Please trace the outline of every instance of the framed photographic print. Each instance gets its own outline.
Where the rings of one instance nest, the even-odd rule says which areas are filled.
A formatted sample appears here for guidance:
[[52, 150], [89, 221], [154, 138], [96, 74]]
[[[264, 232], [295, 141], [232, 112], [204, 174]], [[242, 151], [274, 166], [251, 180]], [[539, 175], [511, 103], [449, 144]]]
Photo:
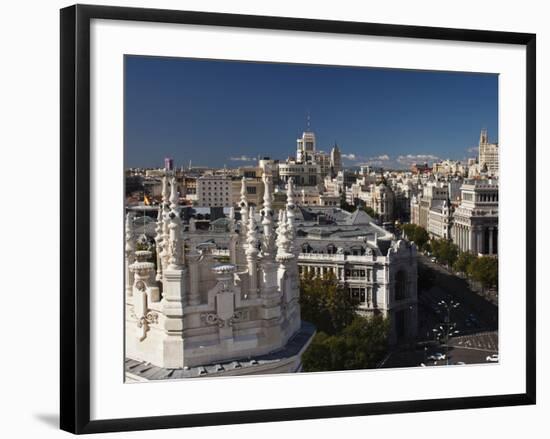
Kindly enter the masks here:
[[61, 429], [84, 433], [535, 404], [535, 34], [163, 10], [76, 5], [61, 10]]

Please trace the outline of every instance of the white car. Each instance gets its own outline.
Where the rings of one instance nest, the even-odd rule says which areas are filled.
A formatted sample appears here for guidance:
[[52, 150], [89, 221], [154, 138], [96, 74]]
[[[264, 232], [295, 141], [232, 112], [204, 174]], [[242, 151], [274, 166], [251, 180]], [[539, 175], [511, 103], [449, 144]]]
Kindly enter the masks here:
[[428, 355], [428, 359], [434, 361], [445, 360], [446, 357], [445, 354], [439, 353], [435, 353], [429, 356]]
[[486, 359], [487, 362], [498, 362], [499, 360], [499, 355], [497, 354], [494, 354], [487, 356]]

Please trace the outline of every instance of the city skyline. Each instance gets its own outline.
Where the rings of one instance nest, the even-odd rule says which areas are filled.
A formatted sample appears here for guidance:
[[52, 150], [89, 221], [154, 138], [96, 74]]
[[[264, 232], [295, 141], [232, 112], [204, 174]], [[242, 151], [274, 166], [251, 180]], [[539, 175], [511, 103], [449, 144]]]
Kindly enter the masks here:
[[316, 133], [318, 149], [328, 151], [337, 142], [343, 154], [343, 164], [348, 167], [366, 164], [388, 168], [407, 168], [414, 162], [420, 163], [448, 159], [463, 160], [468, 157], [477, 157], [476, 145], [481, 128], [488, 128], [490, 141], [498, 141], [498, 75], [488, 74], [397, 70], [369, 68], [200, 60], [173, 58], [126, 56], [125, 63], [125, 154], [127, 167], [147, 167], [162, 166], [162, 156], [172, 157], [177, 166], [187, 166], [190, 160], [196, 166], [234, 167], [253, 164], [257, 157], [267, 156], [282, 160], [294, 155], [296, 140], [307, 127], [309, 114], [311, 130]]

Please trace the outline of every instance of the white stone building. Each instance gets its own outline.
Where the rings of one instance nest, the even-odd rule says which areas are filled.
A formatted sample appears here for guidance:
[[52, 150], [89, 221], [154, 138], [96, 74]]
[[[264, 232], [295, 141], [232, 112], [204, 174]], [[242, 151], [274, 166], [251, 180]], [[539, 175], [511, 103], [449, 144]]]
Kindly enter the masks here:
[[452, 206], [449, 200], [437, 200], [432, 203], [428, 213], [428, 223], [427, 232], [432, 237], [442, 239], [451, 239], [451, 231], [453, 219], [452, 215], [453, 211]]
[[334, 208], [302, 208], [297, 211], [296, 220], [296, 245], [300, 250], [298, 262], [302, 275], [309, 272], [316, 276], [321, 276], [332, 273], [351, 295], [359, 300], [359, 313], [366, 315], [380, 314], [391, 319], [390, 343], [415, 338], [417, 331], [417, 263], [416, 246], [405, 240], [397, 240], [395, 236], [376, 224], [365, 212], [360, 210], [350, 213]]
[[489, 176], [498, 176], [499, 172], [499, 152], [498, 143], [490, 143], [488, 139], [488, 134], [486, 129], [483, 129], [480, 134], [479, 149], [479, 159], [478, 161], [480, 172], [486, 170]]
[[196, 188], [196, 205], [204, 207], [220, 207], [231, 206], [231, 189], [232, 189], [230, 176], [204, 174], [197, 179]]
[[[193, 230], [184, 231], [178, 204], [175, 180], [171, 181], [170, 195], [166, 177], [163, 183], [163, 203], [158, 215], [155, 238], [156, 260], [151, 262], [152, 252], [146, 247], [147, 239], [143, 236], [136, 240], [131, 213], [126, 221], [126, 375], [129, 380], [140, 380], [245, 374], [297, 372], [301, 367], [301, 356], [313, 337], [314, 328], [300, 319], [297, 254], [294, 244], [294, 204], [291, 195], [284, 210], [280, 211], [277, 232], [271, 203], [272, 183], [267, 174], [263, 179], [266, 188], [260, 224], [256, 220], [255, 208], [248, 207], [245, 195], [240, 203], [241, 219], [237, 222], [232, 213], [228, 219], [227, 230], [220, 233], [228, 240], [228, 262], [218, 262], [215, 252], [216, 242], [197, 243]], [[260, 227], [264, 233], [258, 235]]]
[[498, 253], [498, 182], [493, 179], [467, 180], [461, 187], [462, 196], [460, 204], [453, 215], [452, 239], [461, 251], [466, 251], [481, 255], [490, 255]]

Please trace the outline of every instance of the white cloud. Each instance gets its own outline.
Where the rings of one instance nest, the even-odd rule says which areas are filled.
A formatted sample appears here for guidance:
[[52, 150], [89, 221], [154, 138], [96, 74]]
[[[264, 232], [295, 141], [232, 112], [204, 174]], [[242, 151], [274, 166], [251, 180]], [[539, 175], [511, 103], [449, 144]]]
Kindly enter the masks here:
[[366, 162], [360, 163], [357, 165], [362, 166], [382, 166], [387, 164], [389, 162], [382, 160], [370, 160], [370, 159]]
[[349, 154], [342, 154], [342, 157], [345, 159], [356, 162], [362, 162], [357, 164], [360, 166], [367, 165], [374, 165], [378, 166], [383, 164], [391, 160], [390, 156], [386, 154], [381, 155], [372, 157], [364, 157], [351, 153]]
[[249, 157], [244, 155], [242, 155], [238, 157], [230, 157], [230, 160], [233, 161], [239, 161], [246, 162], [253, 161], [257, 160], [253, 157]]
[[397, 157], [396, 162], [400, 164], [409, 166], [416, 163], [425, 163], [423, 162], [431, 163], [441, 160], [438, 156], [431, 154], [409, 154], [407, 155], [401, 155]]
[[341, 157], [348, 160], [352, 161], [356, 161], [359, 160], [358, 156], [352, 153], [348, 154], [342, 154]]
[[466, 152], [473, 153], [477, 154], [479, 150], [479, 147], [471, 147], [466, 150], [468, 151]]

